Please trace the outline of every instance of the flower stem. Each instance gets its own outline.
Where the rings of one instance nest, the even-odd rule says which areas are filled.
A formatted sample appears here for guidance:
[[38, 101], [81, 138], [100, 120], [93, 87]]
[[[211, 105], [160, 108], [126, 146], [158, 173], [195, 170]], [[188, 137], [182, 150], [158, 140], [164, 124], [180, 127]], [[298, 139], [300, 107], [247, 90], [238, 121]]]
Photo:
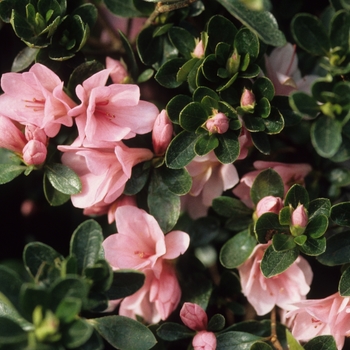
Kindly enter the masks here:
[[271, 312], [271, 317], [270, 315], [271, 321], [271, 337], [270, 339], [273, 345], [276, 350], [283, 350], [283, 348], [279, 341], [277, 336], [276, 325], [276, 307], [274, 307]]

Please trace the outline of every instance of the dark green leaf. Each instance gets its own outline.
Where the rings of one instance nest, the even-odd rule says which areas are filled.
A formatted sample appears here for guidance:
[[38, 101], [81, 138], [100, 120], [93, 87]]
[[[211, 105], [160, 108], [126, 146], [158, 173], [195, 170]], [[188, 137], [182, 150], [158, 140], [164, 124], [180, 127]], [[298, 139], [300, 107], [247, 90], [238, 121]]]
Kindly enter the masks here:
[[65, 330], [62, 335], [62, 342], [66, 348], [70, 349], [74, 349], [84, 344], [91, 336], [94, 330], [90, 323], [83, 319], [80, 318], [75, 320], [71, 323], [69, 325]]
[[0, 184], [3, 184], [7, 183], [11, 181], [25, 171], [27, 167], [26, 166], [10, 164], [0, 164]]
[[342, 297], [350, 296], [350, 267], [349, 267], [347, 268], [346, 268], [344, 272], [343, 272], [339, 282], [339, 292]]
[[304, 345], [304, 349], [307, 350], [337, 350], [337, 347], [334, 339], [333, 336], [329, 335], [323, 335], [314, 338]]
[[192, 102], [192, 100], [189, 96], [179, 94], [181, 95], [177, 95], [170, 100], [167, 105], [166, 108], [167, 113], [170, 119], [173, 123], [179, 124], [179, 116], [182, 109], [188, 104]]
[[224, 164], [228, 164], [232, 163], [238, 158], [240, 150], [240, 147], [237, 134], [228, 130], [226, 133], [222, 134], [217, 134], [217, 137], [219, 141], [219, 145], [216, 147], [214, 151], [216, 156], [220, 162]]
[[309, 216], [309, 220], [311, 220], [315, 217], [319, 215], [324, 215], [327, 217], [331, 216], [330, 215], [331, 209], [331, 203], [329, 199], [327, 198], [318, 198], [316, 199], [311, 201], [309, 204], [308, 212]]
[[168, 187], [171, 192], [178, 195], [183, 195], [189, 192], [191, 188], [192, 184], [192, 179], [188, 172], [185, 168], [181, 169], [170, 169], [164, 166], [158, 169], [163, 181]]
[[32, 48], [31, 48], [27, 46], [17, 54], [12, 64], [11, 71], [14, 72], [18, 72], [22, 71], [30, 66], [33, 62], [38, 52], [38, 49]]
[[350, 202], [342, 202], [332, 206], [331, 211], [330, 217], [337, 225], [344, 226], [350, 226]]
[[[144, 64], [149, 66], [157, 62], [161, 59], [163, 53], [162, 51], [164, 39], [162, 36], [158, 36], [154, 37], [153, 34], [154, 30], [153, 26], [149, 26], [140, 32], [137, 38], [137, 42], [136, 43], [139, 56], [141, 60]], [[113, 1], [115, 0], [110, 0]]]
[[323, 215], [318, 215], [309, 221], [309, 222], [304, 233], [304, 234], [309, 236], [312, 238], [317, 239], [324, 235], [328, 227], [328, 220], [327, 216]]
[[207, 329], [209, 330], [207, 331], [217, 332], [223, 329], [226, 321], [224, 316], [220, 314], [216, 314], [212, 316], [208, 323]]
[[216, 350], [231, 350], [233, 349], [238, 350], [249, 350], [253, 344], [262, 338], [255, 335], [243, 332], [229, 331], [228, 332], [222, 333], [217, 336], [217, 345]]
[[307, 255], [312, 256], [317, 256], [325, 252], [326, 248], [326, 241], [325, 237], [320, 238], [316, 239], [309, 237], [303, 245], [299, 247], [300, 251]]
[[200, 127], [203, 123], [205, 123], [208, 118], [208, 113], [207, 111], [200, 103], [196, 102], [191, 102], [183, 108], [181, 112], [179, 117], [180, 125], [186, 130], [195, 132], [199, 126]]
[[99, 224], [95, 221], [91, 219], [86, 221], [79, 225], [72, 235], [70, 245], [70, 254], [76, 257], [77, 260], [78, 272], [80, 275], [84, 270], [85, 268], [93, 266], [100, 256], [101, 246], [103, 239], [102, 230]]
[[291, 205], [295, 210], [301, 203], [307, 210], [309, 203], [309, 197], [308, 193], [304, 187], [298, 184], [294, 184], [288, 191], [285, 197], [284, 201], [284, 205], [286, 206]]
[[3, 293], [17, 309], [19, 306], [19, 295], [22, 283], [22, 282], [19, 275], [8, 267], [0, 265], [0, 293]]
[[344, 56], [348, 53], [349, 49], [349, 43], [350, 21], [350, 15], [348, 11], [342, 10], [344, 11], [338, 11], [333, 17], [331, 22], [330, 35], [330, 43], [332, 48], [337, 49], [341, 48], [341, 51], [336, 53]]
[[82, 303], [80, 299], [72, 297], [68, 297], [64, 299], [63, 299], [58, 306], [55, 313], [56, 317], [63, 323], [69, 323], [73, 321], [77, 316], [81, 309]]
[[255, 223], [254, 229], [258, 240], [261, 243], [267, 243], [276, 234], [289, 234], [289, 230], [287, 226], [282, 226], [279, 221], [279, 217], [277, 214], [270, 212], [266, 212], [259, 217]]
[[283, 117], [279, 111], [275, 108], [272, 108], [271, 112], [268, 117], [263, 119], [263, 120], [265, 127], [265, 132], [270, 135], [276, 134], [280, 133], [283, 129], [285, 124], [284, 121]]
[[258, 57], [259, 51], [259, 41], [257, 36], [251, 31], [247, 28], [242, 27], [238, 32], [235, 37], [234, 44], [235, 49], [236, 49], [238, 54], [241, 55], [249, 54], [250, 58], [250, 62], [252, 62]]
[[0, 316], [0, 343], [1, 345], [10, 344], [14, 344], [19, 343], [27, 339], [27, 333], [14, 321], [8, 318]]
[[177, 27], [173, 26], [169, 31], [168, 33], [170, 40], [184, 58], [189, 59], [191, 58], [191, 54], [193, 51], [195, 47], [195, 41], [193, 36], [186, 30], [180, 27]]
[[167, 88], [174, 88], [179, 87], [182, 83], [184, 81], [178, 81], [177, 79], [177, 75], [179, 70], [187, 60], [180, 58], [176, 58], [168, 61], [163, 64], [158, 71], [155, 76], [155, 78], [159, 84]]
[[156, 339], [150, 330], [142, 324], [130, 318], [121, 316], [105, 316], [107, 317], [95, 318], [90, 321], [104, 339], [106, 339], [110, 344], [119, 349], [124, 350], [147, 350], [153, 347], [157, 343]]
[[132, 168], [132, 172], [131, 177], [126, 183], [123, 194], [131, 196], [134, 195], [138, 193], [143, 189], [146, 184], [148, 180], [150, 171], [150, 167], [148, 162], [144, 162], [146, 163], [140, 163], [136, 165]]
[[251, 133], [251, 135], [252, 141], [255, 147], [262, 153], [266, 155], [270, 154], [271, 149], [269, 140], [266, 134], [262, 132], [259, 132], [255, 133]]
[[283, 234], [277, 233], [273, 235], [272, 240], [273, 247], [276, 251], [280, 252], [283, 251], [287, 251], [292, 249], [296, 246], [293, 236], [292, 236], [288, 234]]
[[302, 116], [306, 116], [310, 118], [315, 118], [320, 112], [320, 106], [316, 100], [315, 99], [315, 98], [301, 91], [297, 91], [292, 93], [289, 97], [289, 102], [294, 111], [298, 113]]
[[214, 217], [209, 216], [207, 217], [202, 217], [195, 220], [188, 231], [190, 235], [191, 239], [191, 244], [195, 247], [204, 246], [210, 243], [220, 232], [220, 224], [218, 219]]
[[197, 141], [195, 145], [195, 151], [197, 155], [202, 156], [206, 155], [207, 154], [214, 149], [219, 145], [219, 142], [215, 134], [208, 135], [210, 134], [203, 134]]
[[113, 13], [121, 17], [141, 17], [142, 13], [138, 11], [134, 4], [134, 0], [105, 0], [104, 2], [108, 9]]
[[176, 340], [189, 338], [194, 336], [195, 332], [180, 324], [171, 322], [166, 322], [161, 325], [157, 330], [157, 335], [162, 339], [168, 341], [176, 341]]
[[229, 269], [235, 268], [237, 267], [246, 261], [252, 252], [257, 243], [255, 238], [249, 234], [249, 230], [245, 230], [237, 234], [226, 242], [223, 246], [220, 251], [220, 261], [223, 266]]
[[51, 206], [59, 206], [63, 204], [69, 200], [71, 195], [65, 194], [55, 189], [51, 184], [46, 175], [47, 174], [44, 174], [43, 179], [43, 188], [45, 197], [48, 202]]
[[291, 265], [292, 265], [299, 255], [299, 250], [296, 248], [287, 251], [279, 252], [275, 251], [271, 244], [266, 250], [263, 256], [261, 263], [261, 270], [263, 274], [266, 278], [270, 278], [279, 274], [283, 272]]

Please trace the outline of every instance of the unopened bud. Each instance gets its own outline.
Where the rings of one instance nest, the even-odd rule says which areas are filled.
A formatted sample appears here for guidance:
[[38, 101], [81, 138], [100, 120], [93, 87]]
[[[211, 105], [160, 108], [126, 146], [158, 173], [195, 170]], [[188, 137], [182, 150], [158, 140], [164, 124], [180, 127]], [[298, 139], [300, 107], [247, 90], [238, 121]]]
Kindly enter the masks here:
[[23, 149], [23, 159], [26, 164], [31, 165], [38, 165], [43, 164], [46, 158], [47, 152], [46, 144], [45, 146], [42, 142], [35, 140], [30, 140], [25, 146]]
[[192, 53], [192, 57], [202, 58], [204, 55], [204, 48], [202, 40], [200, 40], [197, 44], [193, 52]]
[[308, 215], [306, 210], [302, 204], [299, 204], [297, 208], [292, 212], [290, 229], [293, 236], [298, 236], [304, 233], [307, 225], [308, 223]]
[[244, 88], [243, 92], [241, 96], [240, 104], [242, 109], [246, 112], [253, 112], [256, 102], [255, 96], [253, 92], [252, 91], [245, 88]]
[[241, 56], [237, 53], [236, 48], [233, 53], [226, 63], [226, 69], [229, 73], [232, 76], [237, 73], [239, 69]]
[[258, 218], [263, 214], [267, 212], [271, 212], [277, 214], [279, 214], [280, 211], [283, 207], [283, 202], [281, 198], [279, 197], [269, 196], [267, 196], [263, 198], [257, 203], [256, 210], [255, 215], [256, 213], [256, 218]]
[[206, 127], [211, 134], [215, 133], [222, 134], [226, 132], [228, 130], [229, 126], [229, 120], [224, 113], [218, 113], [206, 121]]
[[158, 157], [164, 154], [172, 138], [173, 132], [173, 126], [164, 109], [158, 116], [155, 121], [153, 130], [152, 135], [152, 140], [154, 152]]
[[47, 144], [47, 136], [43, 129], [40, 129], [39, 127], [32, 125], [26, 125], [25, 130], [25, 136], [28, 141], [32, 140], [36, 140], [39, 141], [45, 145]]

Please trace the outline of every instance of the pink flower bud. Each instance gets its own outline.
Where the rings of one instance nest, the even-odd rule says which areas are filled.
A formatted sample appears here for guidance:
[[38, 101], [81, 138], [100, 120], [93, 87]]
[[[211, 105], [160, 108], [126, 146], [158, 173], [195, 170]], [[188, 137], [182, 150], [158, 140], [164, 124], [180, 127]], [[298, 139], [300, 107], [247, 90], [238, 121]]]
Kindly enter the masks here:
[[47, 136], [43, 129], [40, 129], [39, 127], [32, 125], [28, 124], [25, 128], [25, 136], [28, 141], [32, 140], [36, 140], [44, 144], [45, 146], [47, 143]]
[[240, 60], [241, 56], [237, 53], [236, 49], [235, 49], [231, 57], [227, 60], [226, 65], [226, 69], [232, 76], [238, 72], [240, 64]]
[[167, 115], [166, 111], [162, 110], [158, 116], [155, 121], [153, 130], [152, 135], [152, 140], [154, 152], [158, 157], [164, 154], [172, 138], [173, 132], [173, 126]]
[[192, 341], [192, 345], [194, 349], [195, 350], [215, 350], [217, 346], [217, 340], [215, 334], [212, 332], [205, 331], [201, 331], [195, 335]]
[[11, 119], [0, 115], [0, 148], [4, 148], [20, 154], [22, 153], [22, 150], [26, 143], [24, 135], [18, 127], [14, 123]]
[[218, 113], [206, 121], [206, 127], [210, 133], [217, 133], [222, 134], [224, 133], [228, 130], [229, 126], [229, 120], [224, 113]]
[[272, 196], [267, 196], [263, 198], [257, 203], [256, 210], [256, 217], [258, 218], [263, 214], [267, 212], [271, 212], [279, 215], [279, 211], [283, 208], [283, 202], [281, 198]]
[[107, 69], [111, 69], [110, 76], [113, 82], [113, 83], [118, 84], [127, 82], [129, 78], [128, 73], [126, 69], [125, 64], [117, 60], [115, 60], [110, 57], [106, 57], [106, 67]]
[[253, 109], [256, 101], [254, 93], [252, 91], [245, 88], [241, 96], [240, 104], [242, 108], [247, 109]]
[[194, 330], [199, 331], [205, 330], [207, 326], [208, 320], [208, 318], [206, 312], [198, 305], [193, 303], [187, 302], [185, 302], [182, 307], [180, 312], [180, 316], [183, 323], [188, 327]]
[[298, 236], [304, 233], [305, 230], [308, 223], [308, 215], [306, 210], [302, 204], [299, 204], [298, 206], [293, 212], [291, 216], [291, 228], [290, 226], [291, 231], [294, 236]]
[[204, 48], [202, 40], [200, 40], [197, 44], [193, 52], [192, 51], [192, 55], [193, 57], [202, 58], [204, 54]]
[[36, 140], [31, 140], [24, 146], [23, 151], [23, 159], [26, 164], [31, 165], [37, 165], [41, 164], [45, 161], [47, 153], [47, 149], [45, 145], [41, 142]]

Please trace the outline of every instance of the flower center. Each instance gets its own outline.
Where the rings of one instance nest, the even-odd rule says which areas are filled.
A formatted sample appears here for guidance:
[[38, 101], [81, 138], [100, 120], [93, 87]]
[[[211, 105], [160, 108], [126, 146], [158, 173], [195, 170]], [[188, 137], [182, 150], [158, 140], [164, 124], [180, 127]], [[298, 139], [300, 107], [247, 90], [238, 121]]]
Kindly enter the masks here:
[[98, 114], [108, 118], [109, 120], [113, 120], [111, 119], [115, 118], [115, 115], [108, 112], [104, 109], [104, 105], [105, 106], [109, 104], [109, 100], [104, 100], [102, 101], [96, 102], [95, 107], [95, 115]]
[[33, 100], [24, 100], [25, 104], [25, 107], [33, 109], [34, 112], [39, 111], [44, 109], [45, 100], [39, 100], [35, 98], [31, 99]]
[[134, 251], [134, 254], [139, 256], [141, 259], [145, 259], [149, 258], [152, 254], [149, 254], [142, 251]]

